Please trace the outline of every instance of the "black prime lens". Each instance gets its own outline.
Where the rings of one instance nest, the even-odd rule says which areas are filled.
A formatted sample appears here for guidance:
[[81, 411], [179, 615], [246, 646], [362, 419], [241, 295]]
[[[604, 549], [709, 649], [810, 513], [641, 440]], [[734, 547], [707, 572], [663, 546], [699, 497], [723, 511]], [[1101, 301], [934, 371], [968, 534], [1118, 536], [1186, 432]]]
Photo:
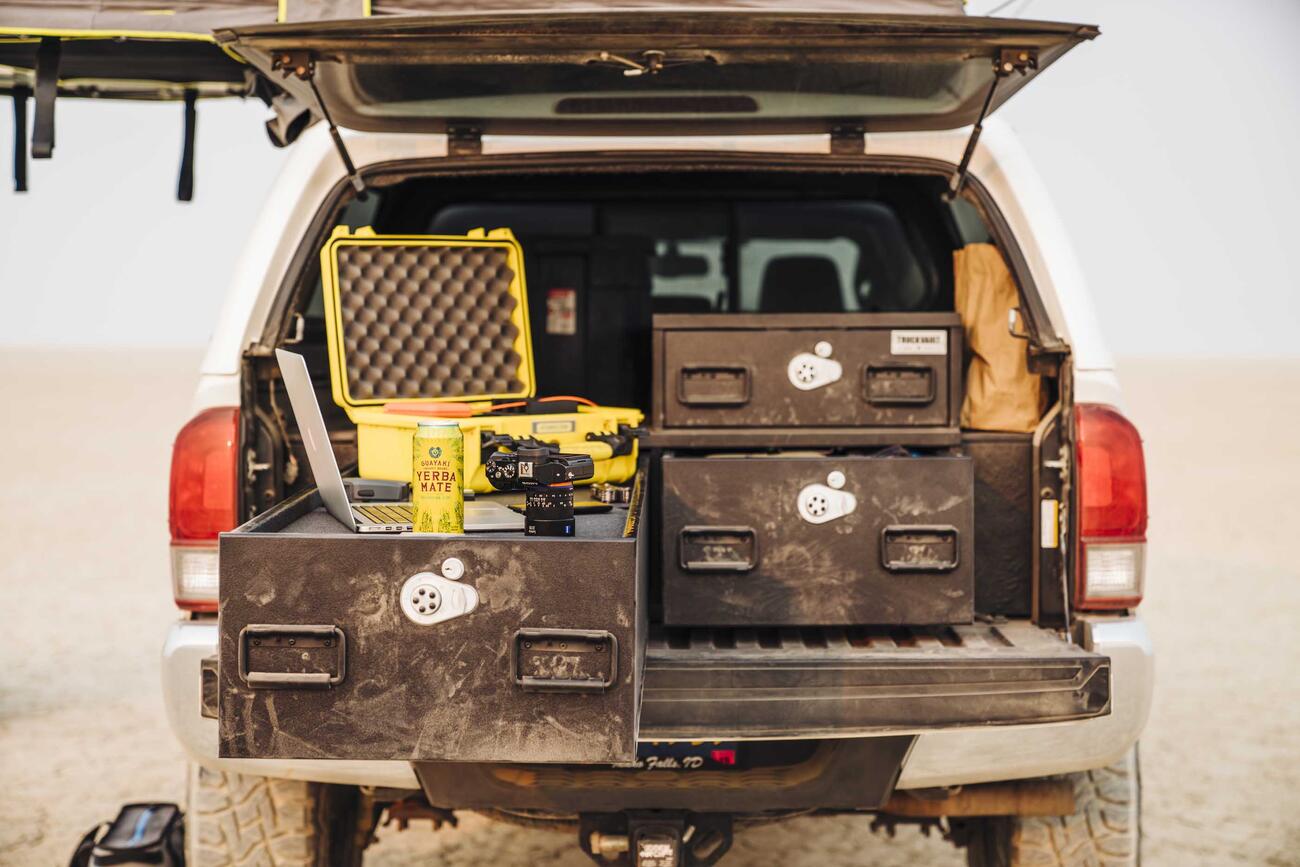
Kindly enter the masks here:
[[571, 484], [530, 488], [527, 492], [525, 500], [525, 535], [571, 537], [575, 536], [574, 499], [574, 490]]

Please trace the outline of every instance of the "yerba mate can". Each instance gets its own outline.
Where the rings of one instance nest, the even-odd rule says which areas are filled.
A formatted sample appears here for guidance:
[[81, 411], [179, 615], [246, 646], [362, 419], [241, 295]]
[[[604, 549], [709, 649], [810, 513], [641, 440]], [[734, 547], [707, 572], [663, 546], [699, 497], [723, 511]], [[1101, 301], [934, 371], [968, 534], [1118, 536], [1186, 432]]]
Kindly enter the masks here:
[[417, 533], [442, 533], [459, 534], [464, 532], [464, 448], [462, 435], [459, 425], [455, 420], [441, 419], [422, 420], [418, 424], [413, 440], [412, 485], [413, 531]]

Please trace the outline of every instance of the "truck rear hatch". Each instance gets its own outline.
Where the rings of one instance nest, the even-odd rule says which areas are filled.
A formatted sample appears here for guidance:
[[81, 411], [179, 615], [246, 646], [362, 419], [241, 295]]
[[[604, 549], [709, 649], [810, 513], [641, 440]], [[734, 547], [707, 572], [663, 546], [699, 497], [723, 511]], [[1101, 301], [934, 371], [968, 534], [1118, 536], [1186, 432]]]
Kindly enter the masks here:
[[[308, 105], [331, 115], [340, 126], [369, 131], [436, 131], [467, 122], [487, 133], [546, 133], [823, 132], [848, 123], [874, 131], [945, 129], [966, 126], [999, 106], [1072, 47], [1097, 35], [1096, 27], [945, 14], [897, 14], [900, 8], [915, 12], [921, 5], [762, 2], [742, 4], [610, 4], [597, 10], [523, 5], [509, 10], [442, 9], [435, 15], [219, 29], [216, 39]], [[924, 11], [960, 11], [937, 2]]]

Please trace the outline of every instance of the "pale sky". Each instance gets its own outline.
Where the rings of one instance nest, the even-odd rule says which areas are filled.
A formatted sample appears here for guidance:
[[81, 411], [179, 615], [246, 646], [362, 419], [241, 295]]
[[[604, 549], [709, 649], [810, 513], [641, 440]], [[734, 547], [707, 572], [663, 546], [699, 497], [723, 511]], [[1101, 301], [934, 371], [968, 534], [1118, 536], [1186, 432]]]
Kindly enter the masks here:
[[[999, 14], [1100, 24], [1102, 37], [1071, 52], [998, 113], [1015, 126], [1049, 187], [1074, 242], [1112, 349], [1118, 356], [1300, 355], [1300, 217], [1300, 51], [1300, 4], [1292, 0], [1252, 0], [1231, 5], [1209, 0], [1073, 0], [1012, 0]], [[254, 214], [285, 155], [270, 146], [261, 127], [266, 110], [257, 102], [202, 103], [199, 110], [195, 202], [174, 201], [181, 137], [181, 106], [101, 103], [68, 99], [58, 103], [55, 159], [29, 162], [30, 193], [14, 195], [9, 175], [12, 117], [7, 99], [0, 106], [0, 293], [0, 345], [203, 345]], [[998, 2], [971, 2], [971, 14], [997, 7]]]

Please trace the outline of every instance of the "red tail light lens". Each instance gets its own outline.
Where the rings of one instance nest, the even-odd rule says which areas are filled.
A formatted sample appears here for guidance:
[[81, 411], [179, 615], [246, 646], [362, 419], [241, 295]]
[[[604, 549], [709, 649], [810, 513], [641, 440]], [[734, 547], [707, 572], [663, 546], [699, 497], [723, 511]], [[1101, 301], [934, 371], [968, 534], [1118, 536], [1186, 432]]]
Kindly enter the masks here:
[[172, 545], [172, 572], [174, 595], [178, 606], [186, 610], [213, 611], [217, 610], [217, 537], [220, 532], [234, 528], [237, 524], [238, 410], [232, 406], [206, 409], [185, 425], [178, 434], [173, 447], [170, 483], [169, 521]]
[[1135, 427], [1112, 406], [1079, 403], [1075, 409], [1078, 523], [1078, 566], [1074, 607], [1086, 610], [1130, 608], [1142, 600], [1148, 507], [1145, 466], [1141, 439]]

